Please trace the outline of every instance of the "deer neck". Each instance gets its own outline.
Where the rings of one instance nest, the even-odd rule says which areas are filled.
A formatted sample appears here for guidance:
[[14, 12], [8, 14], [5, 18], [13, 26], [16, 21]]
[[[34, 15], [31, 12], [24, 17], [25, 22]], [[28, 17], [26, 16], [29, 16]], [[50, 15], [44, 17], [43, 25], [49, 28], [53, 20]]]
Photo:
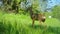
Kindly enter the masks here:
[[29, 9], [30, 15], [30, 17], [33, 18], [33, 14], [34, 14], [32, 10], [32, 8]]

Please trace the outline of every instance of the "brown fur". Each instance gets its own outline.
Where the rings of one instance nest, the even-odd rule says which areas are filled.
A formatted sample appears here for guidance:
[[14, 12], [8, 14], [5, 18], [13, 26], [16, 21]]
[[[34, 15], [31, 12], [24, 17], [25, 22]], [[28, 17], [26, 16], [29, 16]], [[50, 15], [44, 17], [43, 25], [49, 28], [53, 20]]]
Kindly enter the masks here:
[[39, 23], [43, 22], [44, 23], [46, 18], [42, 18], [42, 17], [46, 17], [42, 14], [33, 14], [31, 17], [33, 22], [32, 23], [33, 26], [36, 19], [37, 20], [41, 22]]
[[37, 20], [41, 22], [39, 23], [44, 22], [45, 22], [45, 18], [46, 19], [44, 14], [39, 13], [41, 14], [37, 14], [33, 13], [32, 8], [33, 7], [29, 7], [28, 10], [30, 11], [30, 15], [33, 22], [32, 23], [33, 26], [36, 19]]

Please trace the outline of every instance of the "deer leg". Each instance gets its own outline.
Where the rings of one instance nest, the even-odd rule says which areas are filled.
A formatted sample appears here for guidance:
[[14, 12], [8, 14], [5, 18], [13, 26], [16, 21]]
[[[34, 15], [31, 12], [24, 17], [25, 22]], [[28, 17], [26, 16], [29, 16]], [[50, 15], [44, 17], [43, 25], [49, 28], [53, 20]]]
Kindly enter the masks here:
[[40, 19], [39, 22], [41, 26], [42, 24], [41, 20]]
[[34, 22], [35, 20], [33, 18], [32, 26], [34, 26]]
[[44, 25], [45, 29], [47, 26], [45, 22]]
[[44, 24], [44, 31], [48, 30], [47, 29], [47, 26], [45, 22]]
[[43, 25], [41, 18], [40, 17], [38, 19], [41, 27], [42, 24]]

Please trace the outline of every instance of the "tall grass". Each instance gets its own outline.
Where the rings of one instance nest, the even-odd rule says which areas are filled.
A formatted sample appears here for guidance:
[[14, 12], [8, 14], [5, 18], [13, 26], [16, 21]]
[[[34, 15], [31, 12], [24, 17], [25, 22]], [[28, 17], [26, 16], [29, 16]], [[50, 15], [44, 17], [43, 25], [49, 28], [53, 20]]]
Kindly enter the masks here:
[[60, 34], [60, 21], [57, 19], [53, 18], [49, 19], [47, 18], [45, 23], [47, 24], [46, 30], [45, 27], [41, 25], [40, 27], [40, 22], [39, 24], [37, 20], [35, 23], [33, 28], [32, 26], [32, 21], [29, 16], [25, 15], [21, 14], [23, 15], [16, 14], [16, 16], [14, 13], [10, 14], [8, 14], [4, 13], [6, 14], [0, 13], [0, 34]]

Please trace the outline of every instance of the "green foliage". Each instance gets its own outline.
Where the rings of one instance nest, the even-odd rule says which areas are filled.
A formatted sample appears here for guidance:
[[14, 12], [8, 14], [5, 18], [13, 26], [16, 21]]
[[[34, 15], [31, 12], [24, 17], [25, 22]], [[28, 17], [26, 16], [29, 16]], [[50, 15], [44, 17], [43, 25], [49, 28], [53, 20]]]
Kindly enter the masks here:
[[33, 10], [34, 12], [38, 12], [40, 7], [39, 8], [39, 4], [38, 0], [34, 0], [32, 4]]
[[[44, 24], [43, 26], [41, 25], [40, 27], [40, 22], [39, 24], [37, 20], [35, 23], [33, 28], [32, 25], [32, 21], [30, 17], [30, 16], [25, 15], [21, 14], [23, 15], [17, 14], [16, 15], [12, 13], [10, 14], [4, 14], [0, 13], [0, 34], [60, 34], [60, 21], [57, 19], [53, 18], [49, 19], [47, 18], [45, 23], [47, 24], [47, 29], [45, 30]], [[28, 21], [28, 19], [29, 19], [29, 20]]]
[[60, 6], [56, 6], [52, 9], [53, 15], [53, 17], [60, 19]]
[[[22, 13], [27, 13], [27, 11], [25, 11], [26, 9], [26, 5], [28, 4], [29, 6], [29, 2], [27, 3], [26, 2], [28, 1], [26, 0], [11, 0], [10, 4], [12, 5], [9, 5], [6, 0], [5, 3], [6, 1], [6, 5], [1, 9], [5, 9], [3, 10], [8, 12], [9, 11], [13, 12], [12, 8], [13, 9], [16, 10], [14, 12], [18, 13], [22, 10], [24, 10]], [[42, 6], [39, 6], [39, 0], [29, 0], [32, 2], [33, 10], [33, 11], [38, 13], [41, 12], [40, 9], [41, 11], [40, 7]], [[25, 8], [22, 8], [21, 10], [21, 4], [20, 6], [21, 2], [24, 2]], [[45, 1], [47, 0], [43, 0], [43, 4], [45, 5]], [[15, 1], [15, 3], [13, 2]]]

